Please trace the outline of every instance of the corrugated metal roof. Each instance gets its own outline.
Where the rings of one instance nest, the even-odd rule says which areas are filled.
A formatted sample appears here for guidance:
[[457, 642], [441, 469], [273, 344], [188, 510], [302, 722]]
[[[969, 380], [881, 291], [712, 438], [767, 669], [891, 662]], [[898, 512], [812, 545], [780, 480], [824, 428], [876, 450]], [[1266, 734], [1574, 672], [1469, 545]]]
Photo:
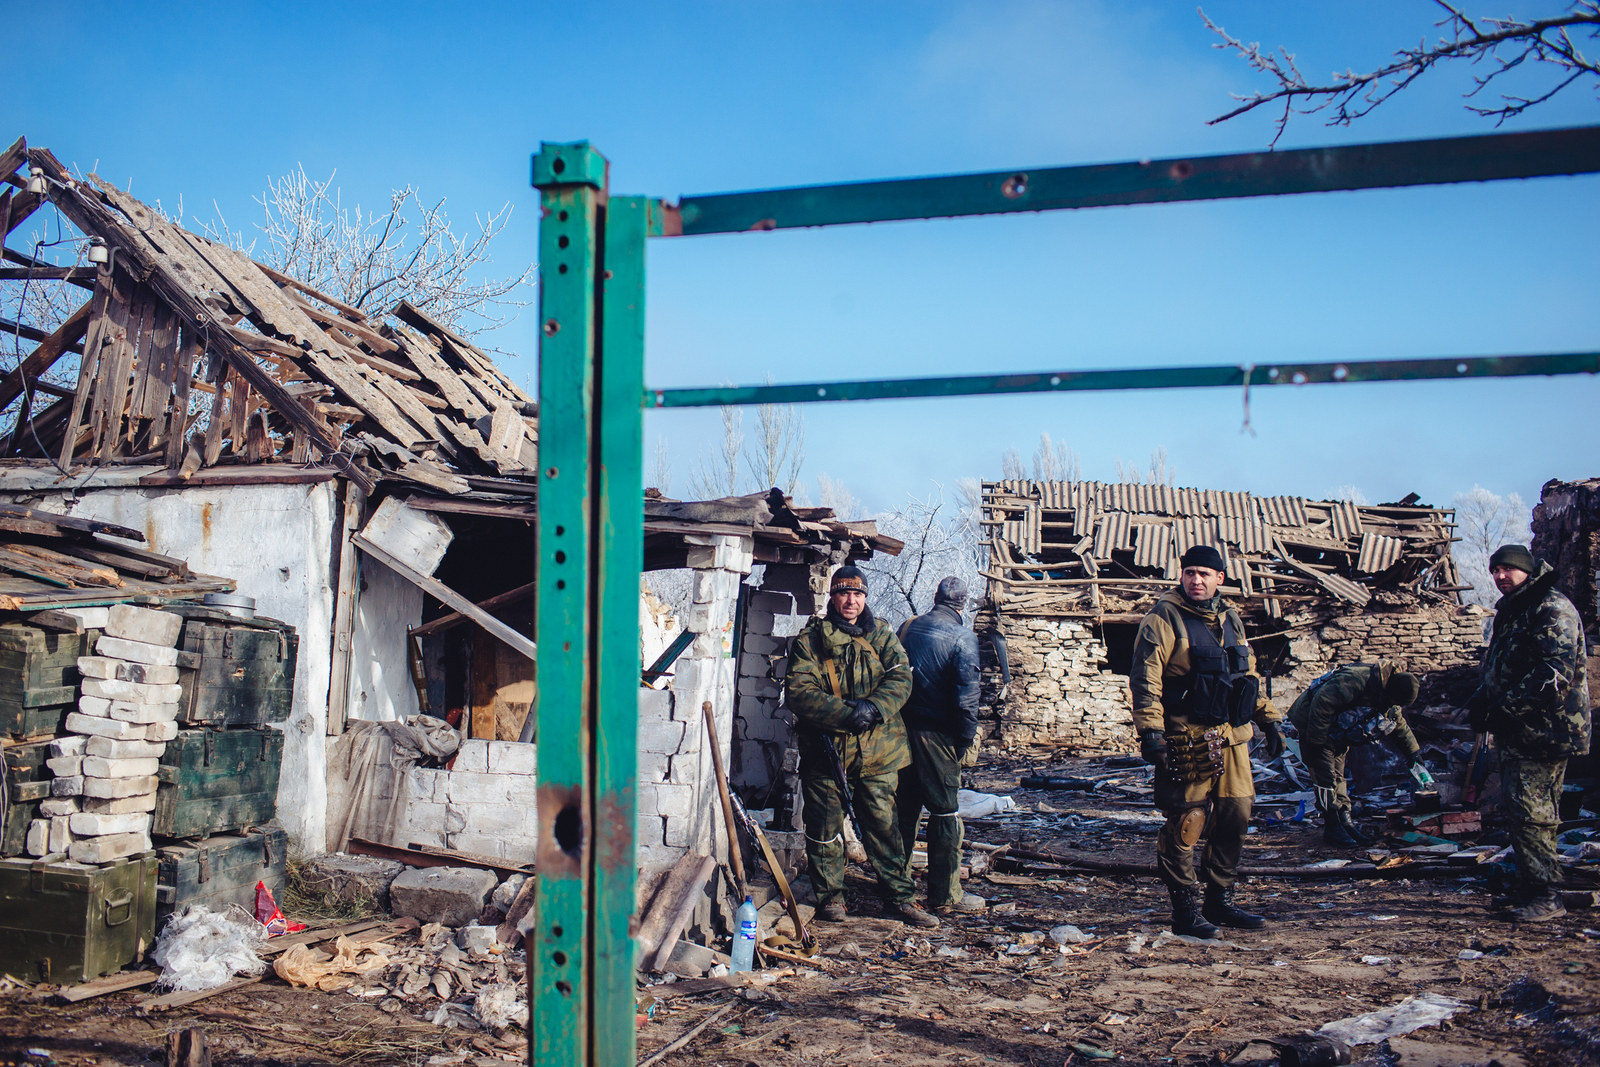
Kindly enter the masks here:
[[1095, 558], [1101, 560], [1109, 560], [1113, 550], [1130, 550], [1132, 546], [1129, 540], [1131, 528], [1131, 516], [1126, 512], [1108, 512], [1102, 518], [1096, 533], [1094, 546], [1092, 552]]
[[1252, 496], [1246, 492], [1237, 492], [1210, 490], [1203, 493], [1203, 498], [1208, 514], [1218, 517], [1230, 517], [1256, 519], [1257, 513]]
[[1221, 540], [1235, 546], [1241, 553], [1262, 553], [1268, 551], [1271, 545], [1266, 527], [1253, 517], [1247, 518], [1230, 516], [1217, 519], [1218, 536]]
[[1072, 533], [1074, 537], [1082, 537], [1092, 535], [1099, 519], [1099, 513], [1096, 507], [1091, 504], [1078, 506], [1074, 513]]
[[1340, 501], [1331, 508], [1332, 531], [1335, 538], [1344, 541], [1349, 541], [1361, 535], [1363, 531], [1361, 519], [1356, 505], [1349, 501]]
[[1172, 554], [1172, 530], [1166, 523], [1148, 523], [1136, 525], [1134, 552], [1134, 565], [1140, 567], [1165, 568]]
[[1171, 515], [1182, 517], [1199, 516], [1205, 514], [1205, 507], [1201, 492], [1193, 488], [1179, 488], [1172, 491], [1172, 502]]
[[1405, 546], [1402, 540], [1367, 531], [1362, 538], [1356, 569], [1362, 572], [1373, 574], [1379, 573], [1398, 563], [1404, 554]]
[[1305, 526], [1307, 521], [1304, 498], [1285, 496], [1256, 498], [1257, 507], [1264, 522], [1271, 525], [1289, 527], [1298, 527]]

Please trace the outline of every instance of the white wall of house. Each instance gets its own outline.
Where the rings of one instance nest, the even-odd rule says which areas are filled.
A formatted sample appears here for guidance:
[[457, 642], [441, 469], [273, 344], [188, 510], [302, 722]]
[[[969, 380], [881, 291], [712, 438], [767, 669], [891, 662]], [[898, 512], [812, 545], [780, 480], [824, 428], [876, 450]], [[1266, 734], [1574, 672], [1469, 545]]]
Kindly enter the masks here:
[[[278, 726], [286, 735], [278, 799], [278, 818], [290, 837], [292, 848], [313, 853], [323, 851], [326, 832], [326, 723], [334, 598], [330, 583], [337, 512], [335, 481], [306, 484], [196, 487], [180, 489], [98, 488], [78, 496], [48, 495], [34, 500], [44, 510], [110, 522], [143, 531], [151, 550], [186, 561], [194, 571], [236, 579], [239, 593], [256, 599], [257, 613], [295, 625], [301, 639], [290, 719]], [[396, 660], [403, 673], [405, 659]]]

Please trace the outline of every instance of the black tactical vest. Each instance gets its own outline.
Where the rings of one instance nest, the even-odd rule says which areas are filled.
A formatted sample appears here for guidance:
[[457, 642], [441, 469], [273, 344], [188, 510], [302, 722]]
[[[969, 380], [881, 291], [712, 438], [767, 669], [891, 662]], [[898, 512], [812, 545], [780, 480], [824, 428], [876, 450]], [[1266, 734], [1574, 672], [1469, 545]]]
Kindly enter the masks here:
[[1242, 726], [1253, 718], [1259, 694], [1259, 680], [1248, 674], [1250, 660], [1243, 634], [1236, 631], [1233, 615], [1223, 612], [1223, 642], [1219, 640], [1204, 621], [1186, 612], [1180, 612], [1189, 642], [1190, 673], [1164, 680], [1162, 703], [1168, 713], [1182, 716], [1192, 723], [1207, 726], [1226, 724]]

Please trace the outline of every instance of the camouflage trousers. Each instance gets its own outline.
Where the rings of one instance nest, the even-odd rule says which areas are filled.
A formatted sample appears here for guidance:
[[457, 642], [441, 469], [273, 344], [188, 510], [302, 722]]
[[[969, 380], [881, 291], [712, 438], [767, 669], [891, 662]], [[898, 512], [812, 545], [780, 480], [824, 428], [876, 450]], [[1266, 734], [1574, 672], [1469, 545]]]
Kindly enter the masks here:
[[1515, 758], [1502, 755], [1500, 767], [1504, 812], [1510, 824], [1511, 839], [1523, 888], [1530, 895], [1541, 896], [1549, 892], [1561, 881], [1557, 863], [1557, 833], [1559, 822], [1559, 802], [1563, 788], [1566, 760], [1538, 760]]
[[[856, 827], [879, 882], [880, 894], [887, 901], [898, 905], [912, 901], [913, 889], [906, 871], [906, 860], [895, 808], [895, 799], [900, 773], [896, 771], [880, 775], [851, 776], [850, 783], [855, 799]], [[806, 777], [802, 779], [803, 811], [809, 872], [819, 907], [842, 897], [846, 855], [842, 826], [846, 800], [832, 777]]]
[[[1221, 775], [1194, 783], [1174, 778], [1165, 767], [1157, 767], [1155, 782], [1155, 803], [1166, 816], [1166, 822], [1158, 832], [1156, 843], [1157, 866], [1162, 881], [1171, 889], [1195, 888], [1201, 883], [1225, 890], [1235, 883], [1253, 803], [1254, 789], [1247, 744], [1236, 744], [1223, 749]], [[1203, 835], [1207, 845], [1196, 873], [1196, 848]]]
[[1312, 777], [1316, 806], [1329, 825], [1342, 821], [1340, 815], [1349, 813], [1352, 807], [1347, 788], [1345, 769], [1348, 748], [1335, 748], [1301, 740], [1302, 758]]
[[926, 877], [928, 906], [935, 907], [959, 902], [963, 895], [959, 878], [960, 857], [963, 837], [963, 826], [957, 811], [962, 746], [956, 737], [942, 732], [912, 729], [908, 731], [913, 764], [900, 772], [897, 801], [900, 832], [905, 849], [907, 878], [921, 814], [925, 807], [928, 812], [928, 865]]

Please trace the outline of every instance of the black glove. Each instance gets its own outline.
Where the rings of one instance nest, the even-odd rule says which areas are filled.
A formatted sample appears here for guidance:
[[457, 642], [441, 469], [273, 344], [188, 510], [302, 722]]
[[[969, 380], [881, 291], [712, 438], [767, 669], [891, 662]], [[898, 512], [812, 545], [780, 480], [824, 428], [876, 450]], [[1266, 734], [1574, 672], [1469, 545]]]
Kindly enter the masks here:
[[1263, 751], [1267, 759], [1273, 759], [1282, 755], [1286, 749], [1286, 742], [1279, 723], [1275, 722], [1267, 722], [1262, 725], [1263, 739]]
[[1146, 729], [1139, 734], [1141, 749], [1141, 757], [1148, 763], [1155, 766], [1161, 766], [1166, 763], [1168, 750], [1164, 732], [1156, 729]]
[[1480, 689], [1467, 699], [1468, 719], [1469, 723], [1474, 731], [1480, 733], [1488, 731], [1493, 709], [1492, 701], [1486, 693]]
[[883, 717], [874, 704], [867, 700], [858, 700], [850, 703], [851, 712], [843, 723], [844, 729], [851, 733], [859, 733], [871, 728], [883, 722]]

